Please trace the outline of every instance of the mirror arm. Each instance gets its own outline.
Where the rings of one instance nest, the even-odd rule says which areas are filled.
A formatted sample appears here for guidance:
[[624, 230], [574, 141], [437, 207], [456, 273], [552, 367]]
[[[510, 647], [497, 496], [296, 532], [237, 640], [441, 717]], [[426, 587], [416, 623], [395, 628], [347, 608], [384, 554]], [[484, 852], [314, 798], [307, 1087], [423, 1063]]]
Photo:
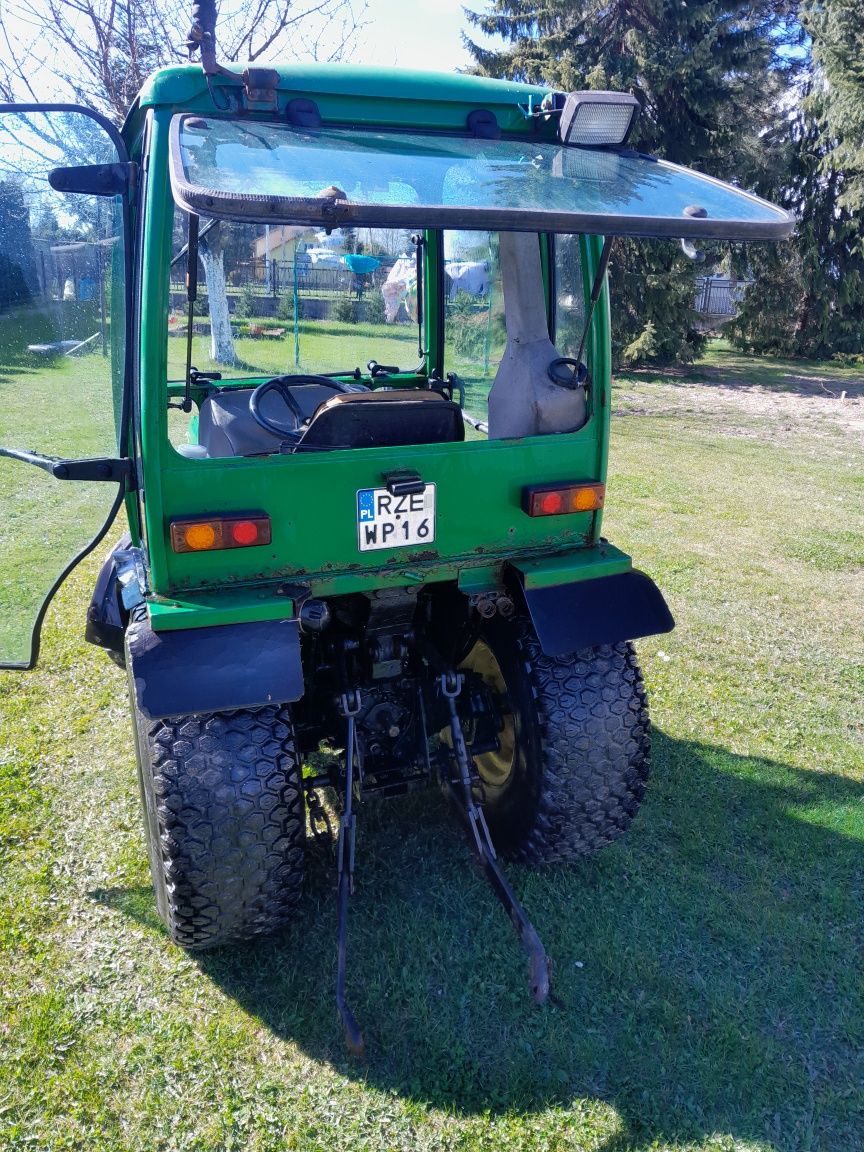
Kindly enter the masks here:
[[132, 461], [128, 458], [101, 458], [67, 459], [49, 456], [25, 450], [0, 447], [0, 456], [16, 460], [36, 466], [51, 474], [55, 479], [81, 481], [102, 481], [121, 482], [132, 477]]

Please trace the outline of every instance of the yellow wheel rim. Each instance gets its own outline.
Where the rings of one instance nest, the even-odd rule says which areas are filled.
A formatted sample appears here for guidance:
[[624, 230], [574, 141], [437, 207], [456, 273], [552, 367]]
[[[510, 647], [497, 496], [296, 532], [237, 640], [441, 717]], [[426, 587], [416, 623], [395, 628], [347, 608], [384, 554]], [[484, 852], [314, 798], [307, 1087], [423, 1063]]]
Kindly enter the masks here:
[[[502, 788], [507, 784], [513, 772], [516, 750], [515, 722], [511, 711], [503, 715], [503, 725], [498, 734], [499, 750], [482, 753], [474, 757], [479, 774], [484, 783], [494, 788]], [[479, 675], [488, 686], [502, 696], [506, 696], [507, 689], [505, 680], [495, 655], [484, 641], [478, 640], [460, 666]]]

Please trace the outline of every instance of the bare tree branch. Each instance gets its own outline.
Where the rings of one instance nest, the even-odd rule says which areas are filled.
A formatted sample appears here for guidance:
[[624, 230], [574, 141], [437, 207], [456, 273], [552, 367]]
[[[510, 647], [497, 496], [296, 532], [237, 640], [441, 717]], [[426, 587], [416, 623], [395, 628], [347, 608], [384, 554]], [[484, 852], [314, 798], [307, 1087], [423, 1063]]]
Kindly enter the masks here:
[[[190, 0], [64, 0], [6, 0], [0, 7], [0, 97], [5, 100], [49, 101], [69, 100], [93, 107], [120, 123], [146, 77], [156, 68], [180, 62], [190, 18]], [[222, 0], [218, 37], [222, 60], [339, 59], [361, 24], [366, 0]]]
[[[157, 68], [180, 60], [191, 17], [190, 0], [0, 0], [0, 96], [7, 100], [81, 103], [97, 109], [120, 123], [147, 76]], [[320, 44], [327, 42], [326, 59], [338, 59], [358, 26], [364, 0], [222, 0], [222, 18], [218, 30], [219, 55], [225, 61], [275, 59], [317, 58]], [[30, 187], [44, 178], [45, 164], [92, 162], [86, 131], [70, 129], [68, 140], [63, 137], [62, 117], [27, 117], [25, 133], [0, 119], [0, 138], [12, 138], [9, 153]], [[201, 246], [210, 305], [212, 354], [218, 362], [233, 363], [235, 358], [226, 291], [224, 263], [216, 234]]]

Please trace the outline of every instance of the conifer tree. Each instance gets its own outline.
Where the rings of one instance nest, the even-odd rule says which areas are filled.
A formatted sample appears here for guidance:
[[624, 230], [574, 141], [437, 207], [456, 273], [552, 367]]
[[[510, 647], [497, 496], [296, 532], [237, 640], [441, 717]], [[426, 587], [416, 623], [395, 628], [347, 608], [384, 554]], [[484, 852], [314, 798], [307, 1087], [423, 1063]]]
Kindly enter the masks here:
[[756, 277], [740, 314], [728, 332], [738, 346], [753, 352], [819, 358], [864, 352], [864, 211], [853, 208], [854, 198], [847, 195], [851, 175], [838, 165], [832, 134], [827, 129], [822, 89], [807, 89], [795, 114], [788, 116], [775, 133], [774, 142], [784, 157], [776, 166], [774, 180], [761, 190], [795, 214], [799, 222], [791, 242], [774, 246], [751, 245], [746, 257], [748, 272]]
[[34, 258], [29, 214], [23, 189], [17, 181], [3, 179], [0, 183], [0, 312], [15, 304], [26, 303], [30, 298], [30, 287], [34, 280], [33, 262]]
[[821, 83], [819, 95], [824, 113], [826, 134], [831, 144], [830, 165], [845, 173], [845, 185], [841, 197], [842, 206], [864, 212], [864, 21], [860, 0], [807, 0], [802, 13], [803, 22], [813, 41], [813, 55]]
[[[540, 6], [520, 0], [493, 0], [487, 13], [469, 13], [469, 22], [485, 34], [504, 38], [507, 47], [493, 51], [467, 41], [480, 73], [546, 84], [564, 90], [609, 88], [632, 92], [643, 108], [632, 142], [637, 148], [727, 179], [734, 174], [745, 187], [754, 185], [766, 163], [760, 139], [797, 64], [781, 47], [800, 36], [797, 25], [789, 19], [797, 0], [688, 0], [687, 4], [658, 0], [545, 0]], [[610, 266], [613, 304], [613, 339], [618, 357], [664, 362], [689, 359], [700, 350], [702, 338], [693, 326], [694, 267], [673, 244], [621, 241]]]

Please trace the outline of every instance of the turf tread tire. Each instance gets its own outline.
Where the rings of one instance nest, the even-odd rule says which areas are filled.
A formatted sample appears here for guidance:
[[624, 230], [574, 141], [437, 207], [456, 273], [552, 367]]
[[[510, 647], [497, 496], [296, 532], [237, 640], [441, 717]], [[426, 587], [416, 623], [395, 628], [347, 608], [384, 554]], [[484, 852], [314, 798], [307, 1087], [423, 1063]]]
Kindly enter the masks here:
[[139, 774], [151, 867], [158, 910], [173, 940], [188, 949], [203, 949], [267, 934], [290, 922], [301, 892], [304, 875], [305, 814], [300, 766], [289, 709], [272, 705], [261, 709], [173, 717], [153, 722], [136, 715]]
[[[501, 845], [505, 855], [533, 866], [572, 861], [601, 849], [624, 833], [636, 816], [646, 790], [650, 760], [650, 728], [645, 689], [633, 646], [628, 643], [599, 646], [559, 657], [544, 654], [529, 619], [519, 618], [508, 623], [512, 630], [504, 643], [510, 651], [510, 691], [520, 705], [520, 740], [529, 760], [517, 799], [522, 810], [518, 835], [511, 834]], [[493, 807], [488, 815], [494, 838], [496, 817]], [[499, 660], [503, 630], [498, 629]]]

